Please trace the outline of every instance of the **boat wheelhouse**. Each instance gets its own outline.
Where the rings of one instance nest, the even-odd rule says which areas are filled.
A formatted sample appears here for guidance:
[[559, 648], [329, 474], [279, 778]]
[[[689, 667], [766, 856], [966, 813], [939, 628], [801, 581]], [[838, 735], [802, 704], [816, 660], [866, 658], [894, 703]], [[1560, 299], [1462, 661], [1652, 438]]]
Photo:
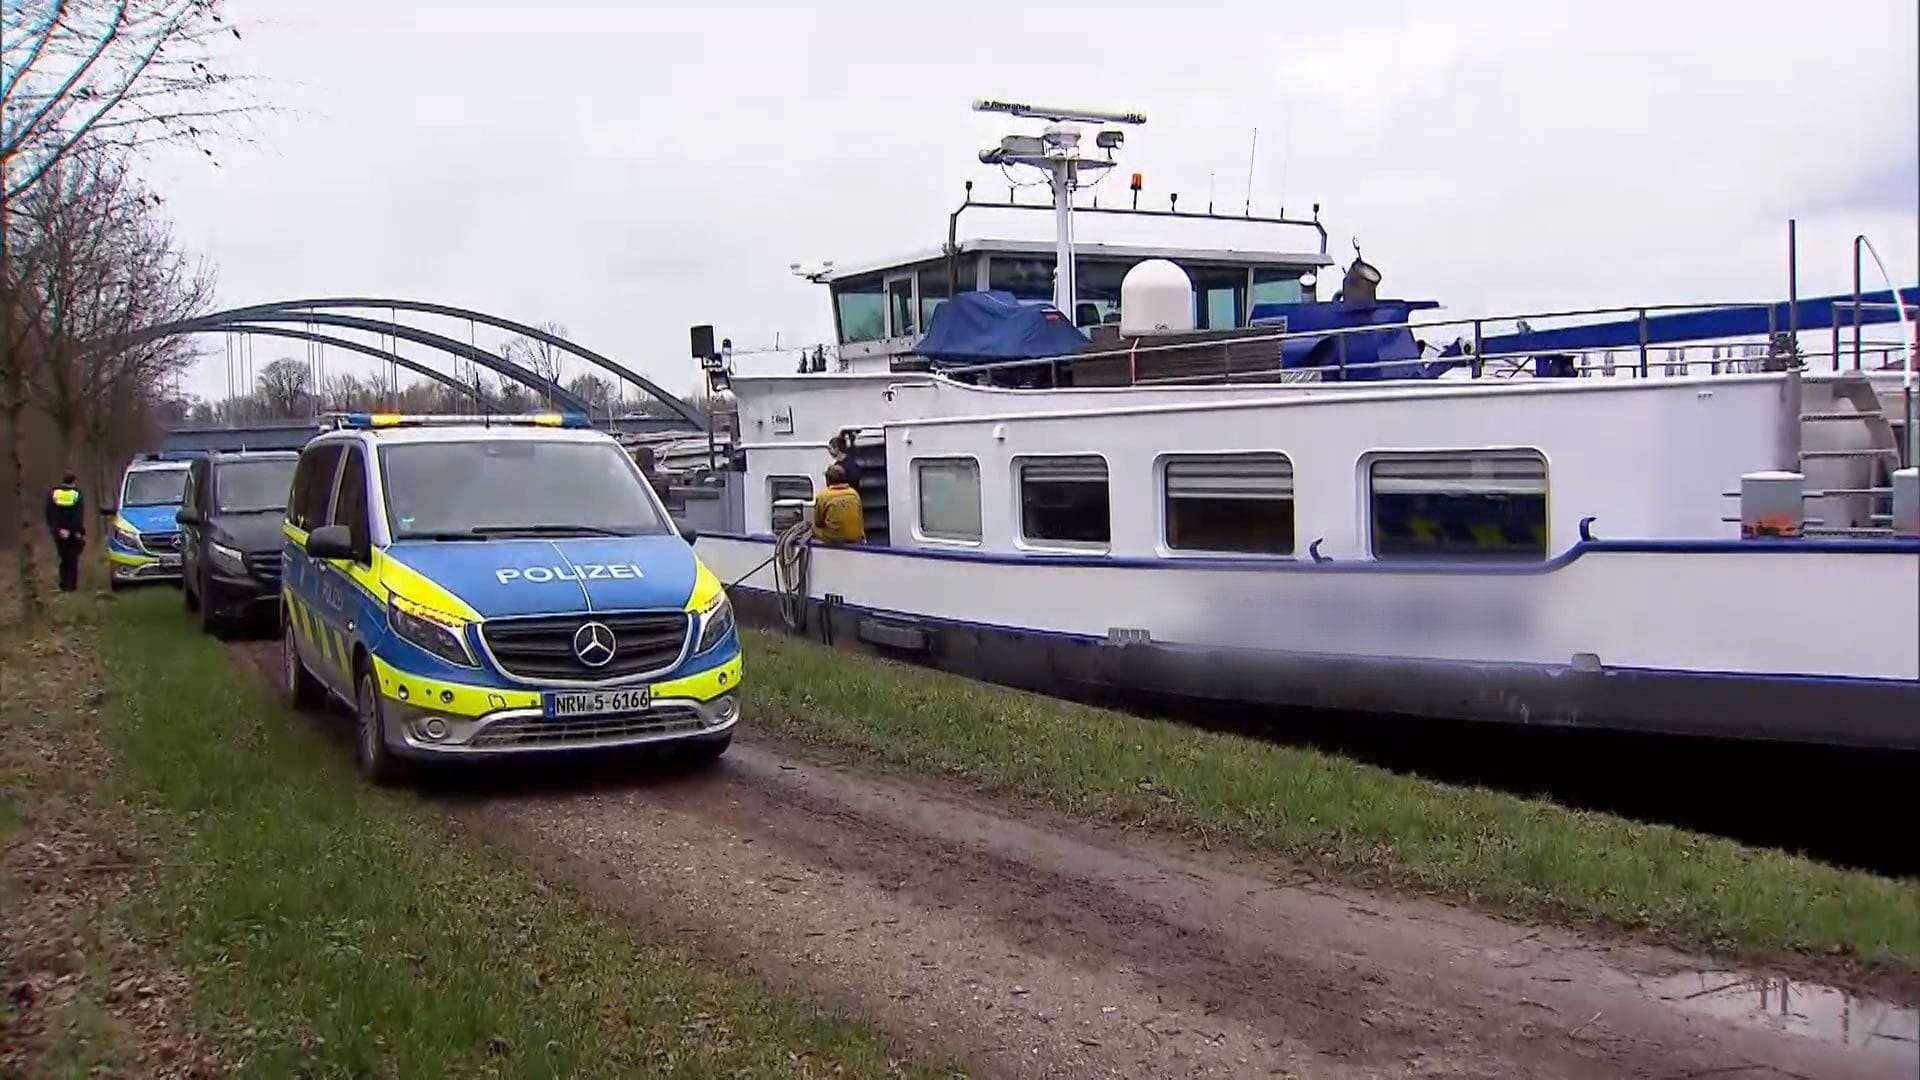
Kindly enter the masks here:
[[[1009, 238], [954, 238], [945, 247], [847, 268], [834, 267], [809, 276], [830, 288], [840, 369], [854, 371], [891, 370], [913, 354], [939, 309], [951, 296], [968, 292], [1003, 292], [1024, 303], [1050, 302], [1055, 295], [1057, 255], [1054, 244]], [[1333, 264], [1316, 211], [1315, 220], [1179, 213], [1153, 214], [1154, 221], [1252, 227], [1286, 238], [1278, 249], [1097, 243], [1076, 246], [1077, 293], [1071, 321], [1085, 329], [1118, 323], [1122, 283], [1130, 270], [1147, 260], [1165, 260], [1179, 266], [1196, 286], [1195, 325], [1201, 330], [1229, 330], [1251, 326], [1261, 305], [1294, 304], [1317, 299], [1317, 275]], [[1049, 210], [1032, 204], [975, 202], [969, 189], [967, 200], [953, 212], [954, 228], [967, 210]], [[1081, 213], [1144, 214], [1148, 212], [1087, 209]]]

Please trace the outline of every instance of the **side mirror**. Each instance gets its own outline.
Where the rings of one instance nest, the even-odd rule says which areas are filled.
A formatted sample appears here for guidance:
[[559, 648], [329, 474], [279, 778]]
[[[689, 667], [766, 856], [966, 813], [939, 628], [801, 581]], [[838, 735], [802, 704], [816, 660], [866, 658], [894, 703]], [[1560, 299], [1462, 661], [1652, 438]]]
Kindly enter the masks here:
[[681, 518], [673, 518], [673, 524], [676, 531], [683, 540], [691, 546], [698, 538], [698, 529]]
[[175, 513], [175, 522], [180, 525], [197, 527], [201, 525], [203, 520], [199, 512], [191, 507], [184, 507]]
[[345, 525], [328, 525], [316, 529], [309, 533], [305, 543], [305, 550], [312, 558], [354, 560], [357, 556], [350, 531]]

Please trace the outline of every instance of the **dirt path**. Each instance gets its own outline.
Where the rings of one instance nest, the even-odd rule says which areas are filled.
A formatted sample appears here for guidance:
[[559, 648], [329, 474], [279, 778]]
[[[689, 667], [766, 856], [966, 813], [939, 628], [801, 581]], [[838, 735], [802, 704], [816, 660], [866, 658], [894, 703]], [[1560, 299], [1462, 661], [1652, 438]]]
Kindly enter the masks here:
[[466, 822], [615, 906], [693, 936], [780, 984], [872, 1020], [915, 1051], [950, 1056], [986, 1076], [1699, 1076], [1915, 1076], [1914, 1014], [1795, 985], [1783, 1016], [1759, 1012], [1762, 991], [1733, 974], [1692, 972], [1686, 958], [1650, 948], [1601, 944], [1555, 930], [1529, 930], [1442, 905], [1387, 900], [1275, 878], [1278, 868], [1175, 847], [1155, 838], [1016, 811], [930, 779], [909, 783], [852, 765], [799, 758], [786, 748], [743, 741], [718, 766], [687, 775], [628, 760], [539, 770], [509, 785], [498, 771], [435, 785], [429, 794]]

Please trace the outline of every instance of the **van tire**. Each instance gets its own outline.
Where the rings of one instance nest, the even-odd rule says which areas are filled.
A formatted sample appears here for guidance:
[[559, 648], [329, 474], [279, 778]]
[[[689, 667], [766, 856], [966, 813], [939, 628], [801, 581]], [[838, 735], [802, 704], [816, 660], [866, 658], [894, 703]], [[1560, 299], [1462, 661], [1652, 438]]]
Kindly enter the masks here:
[[[229, 626], [227, 620], [218, 614], [216, 599], [209, 582], [203, 576], [202, 586], [197, 595], [198, 622], [202, 632], [219, 639], [224, 640], [228, 634]], [[183, 577], [180, 586], [184, 594], [188, 590], [188, 584]]]
[[355, 665], [355, 753], [357, 769], [365, 779], [376, 785], [385, 786], [399, 782], [403, 773], [402, 761], [387, 747], [384, 711], [376, 680], [370, 665], [363, 657]]

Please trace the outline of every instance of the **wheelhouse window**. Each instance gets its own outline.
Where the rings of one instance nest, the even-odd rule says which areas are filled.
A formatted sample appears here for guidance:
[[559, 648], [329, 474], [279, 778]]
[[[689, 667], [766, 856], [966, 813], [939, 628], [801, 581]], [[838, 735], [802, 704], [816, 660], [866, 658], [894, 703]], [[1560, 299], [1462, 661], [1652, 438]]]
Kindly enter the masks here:
[[989, 258], [988, 275], [990, 289], [1007, 291], [1022, 300], [1051, 301], [1054, 295], [1054, 259], [1050, 257], [1037, 257], [1010, 255], [994, 255]]
[[1251, 299], [1251, 315], [1256, 318], [1263, 317], [1260, 309], [1263, 305], [1300, 303], [1304, 296], [1304, 289], [1300, 279], [1302, 271], [1295, 269], [1254, 269]]
[[1480, 558], [1543, 561], [1547, 555], [1547, 472], [1545, 458], [1536, 451], [1474, 451], [1470, 452], [1378, 456], [1369, 465], [1372, 548], [1376, 559]]
[[917, 314], [914, 295], [914, 278], [909, 275], [890, 279], [886, 283], [886, 289], [889, 315], [888, 336], [895, 337], [917, 333]]
[[772, 531], [777, 534], [806, 518], [814, 496], [814, 488], [811, 478], [803, 476], [774, 476], [769, 478], [770, 524]]
[[880, 340], [885, 336], [886, 303], [882, 280], [877, 276], [836, 283], [833, 289], [839, 325], [840, 341], [844, 344], [859, 343]]
[[919, 532], [925, 538], [963, 542], [979, 542], [982, 537], [980, 474], [978, 462], [969, 458], [916, 459], [914, 466], [919, 518]]
[[1076, 260], [1076, 310], [1073, 314], [1076, 325], [1085, 328], [1108, 322], [1117, 322], [1120, 314], [1121, 285], [1125, 275], [1134, 264], [1129, 262], [1087, 259]]
[[1245, 268], [1213, 267], [1189, 267], [1182, 267], [1187, 270], [1195, 289], [1197, 328], [1214, 330], [1231, 329], [1244, 325], [1245, 298], [1248, 281]]
[[[917, 273], [920, 312], [919, 329], [924, 332], [929, 328], [935, 312], [951, 295], [948, 264], [942, 262], [933, 266], [920, 269]], [[960, 292], [973, 291], [974, 281], [974, 267], [970, 260], [961, 262], [958, 269]]]
[[1104, 549], [1110, 542], [1110, 500], [1106, 459], [1095, 455], [1019, 459], [1016, 463], [1023, 540]]
[[1277, 452], [1221, 455], [1196, 455], [1168, 458], [1164, 468], [1165, 538], [1168, 548], [1185, 551], [1291, 555], [1295, 545], [1293, 470], [1290, 458]]

